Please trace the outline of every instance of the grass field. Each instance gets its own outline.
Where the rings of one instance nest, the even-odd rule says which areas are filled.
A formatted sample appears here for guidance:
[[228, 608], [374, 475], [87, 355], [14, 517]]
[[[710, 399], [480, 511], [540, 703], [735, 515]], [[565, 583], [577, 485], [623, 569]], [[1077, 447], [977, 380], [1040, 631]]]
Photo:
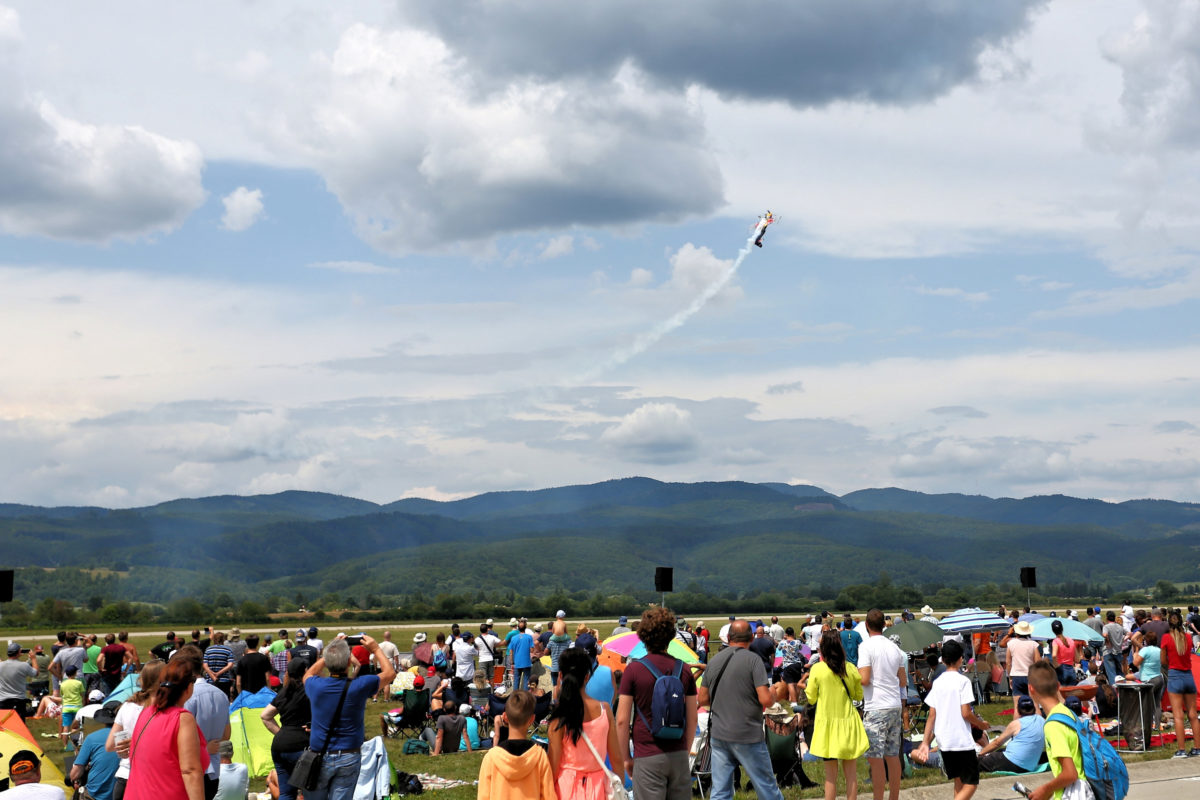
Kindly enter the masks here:
[[[402, 755], [403, 739], [386, 739], [386, 745], [392, 765], [398, 770], [411, 773], [435, 774], [441, 777], [472, 782], [476, 780], [483, 753], [461, 753], [436, 757], [424, 755], [406, 756]], [[42, 734], [56, 731], [55, 722], [48, 720], [29, 720], [28, 725], [50, 759], [62, 765], [63, 749], [57, 738], [44, 738]], [[917, 769], [914, 776], [903, 781], [903, 787], [940, 784], [946, 782], [940, 771], [931, 769]], [[984, 719], [996, 726], [1003, 727], [1011, 718], [999, 715], [1001, 711], [1012, 707], [1010, 702], [981, 705], [978, 710]], [[379, 714], [389, 706], [369, 703], [366, 709], [364, 723], [368, 738], [379, 732]], [[469, 800], [477, 795], [474, 785], [438, 791], [437, 796], [446, 800]], [[1160, 749], [1141, 755], [1122, 754], [1127, 762], [1168, 758], [1172, 751], [1168, 749]], [[867, 762], [860, 758], [858, 767], [860, 796], [870, 797]], [[794, 787], [783, 791], [788, 800], [823, 796], [819, 788], [802, 791]], [[822, 765], [813, 763], [804, 765], [809, 777], [820, 783], [823, 779]], [[265, 779], [252, 779], [251, 788], [255, 791], [265, 791]], [[743, 791], [736, 794], [737, 800], [748, 800], [756, 795], [751, 791]], [[839, 795], [844, 797], [844, 787], [840, 787]]]

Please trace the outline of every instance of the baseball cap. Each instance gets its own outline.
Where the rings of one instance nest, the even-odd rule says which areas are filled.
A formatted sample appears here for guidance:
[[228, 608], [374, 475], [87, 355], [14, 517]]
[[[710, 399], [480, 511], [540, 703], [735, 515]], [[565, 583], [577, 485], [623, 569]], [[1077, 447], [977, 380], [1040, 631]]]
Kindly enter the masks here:
[[566, 614], [567, 613], [563, 610], [561, 609], [556, 612], [556, 618], [565, 618]]
[[627, 625], [628, 621], [628, 617], [624, 615], [623, 615], [619, 617], [618, 623], [621, 625]]
[[123, 704], [122, 700], [113, 700], [104, 704], [102, 708], [93, 715], [93, 720], [97, 723], [103, 725], [111, 725], [115, 723], [117, 714]]
[[7, 653], [9, 656], [16, 655], [20, 653], [21, 648], [20, 644], [14, 641], [9, 641], [7, 648]]
[[465, 716], [472, 714], [472, 708], [469, 703], [464, 703], [459, 706], [458, 713]]
[[29, 750], [20, 750], [13, 754], [9, 761], [9, 774], [14, 777], [24, 775], [34, 771], [40, 768], [41, 762], [38, 756], [33, 752]]
[[308, 636], [313, 637], [317, 636], [318, 630], [315, 626], [311, 626], [308, 630]]
[[425, 680], [423, 676], [419, 675], [416, 675], [413, 680], [414, 688], [419, 689], [424, 688], [425, 684]]
[[90, 703], [98, 703], [103, 702], [105, 695], [103, 691], [98, 689], [95, 689], [88, 693], [88, 699]]
[[307, 641], [307, 634], [305, 630], [301, 629], [297, 631], [296, 637], [298, 641]]
[[1031, 697], [1026, 695], [1021, 695], [1018, 700], [1017, 707], [1019, 713], [1025, 715], [1032, 714], [1035, 710], [1035, 705]]

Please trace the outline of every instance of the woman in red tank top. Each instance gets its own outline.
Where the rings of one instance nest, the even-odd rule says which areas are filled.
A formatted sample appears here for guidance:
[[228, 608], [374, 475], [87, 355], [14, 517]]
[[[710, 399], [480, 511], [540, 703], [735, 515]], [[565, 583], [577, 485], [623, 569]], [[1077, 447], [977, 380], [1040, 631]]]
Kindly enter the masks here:
[[1056, 637], [1052, 641], [1052, 660], [1058, 673], [1060, 685], [1073, 686], [1078, 682], [1075, 668], [1077, 647], [1075, 642], [1065, 636], [1063, 632], [1064, 628], [1060, 620], [1056, 619], [1051, 622], [1051, 628]]
[[189, 800], [204, 800], [204, 773], [208, 760], [205, 755], [206, 745], [192, 715], [182, 707], [192, 695], [193, 672], [191, 662], [177, 659], [166, 667], [152, 704], [143, 709], [134, 728], [130, 742], [130, 773], [126, 787], [125, 800], [161, 800], [165, 798], [185, 798]]

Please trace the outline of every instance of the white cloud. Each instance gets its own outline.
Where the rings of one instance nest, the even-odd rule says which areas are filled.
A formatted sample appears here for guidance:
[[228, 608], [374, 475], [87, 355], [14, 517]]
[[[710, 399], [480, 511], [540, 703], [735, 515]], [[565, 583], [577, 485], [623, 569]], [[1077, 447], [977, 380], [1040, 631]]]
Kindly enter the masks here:
[[230, 231], [238, 232], [246, 230], [255, 224], [261, 216], [264, 210], [263, 193], [260, 189], [249, 190], [244, 186], [240, 186], [221, 200], [225, 209], [221, 223], [223, 228]]
[[635, 288], [641, 288], [650, 285], [653, 281], [654, 275], [650, 270], [638, 267], [636, 267], [631, 270], [628, 286]]
[[922, 286], [917, 288], [918, 294], [940, 297], [945, 297], [959, 299], [972, 304], [986, 302], [991, 298], [987, 292], [969, 292], [963, 289], [955, 287], [949, 287], [931, 288]]
[[6, 6], [0, 6], [0, 41], [7, 40], [15, 42], [20, 41], [21, 35], [20, 17], [16, 10]]
[[[681, 297], [691, 298], [702, 294], [715, 282], [721, 279], [733, 264], [733, 259], [719, 259], [708, 246], [697, 246], [689, 242], [685, 244], [670, 256], [671, 276], [662, 288]], [[729, 303], [742, 299], [744, 292], [742, 288], [731, 281], [712, 299]]]
[[721, 177], [703, 134], [703, 123], [694, 105], [676, 94], [650, 88], [632, 68], [599, 82], [515, 80], [498, 92], [482, 91], [469, 68], [470, 53], [459, 53], [434, 36], [414, 29], [389, 29], [357, 23], [346, 28], [333, 54], [318, 59], [319, 74], [296, 88], [269, 130], [277, 147], [318, 169], [350, 214], [360, 235], [380, 250], [396, 253], [485, 241], [498, 233], [559, 228], [565, 224], [604, 225], [656, 220], [669, 221], [714, 210], [721, 200]]
[[539, 259], [544, 260], [549, 260], [565, 256], [570, 255], [574, 252], [574, 237], [568, 234], [564, 234], [555, 237], [546, 242], [539, 255]]
[[399, 270], [369, 262], [353, 260], [341, 260], [335, 261], [312, 262], [306, 265], [308, 268], [337, 271], [352, 274], [362, 274], [377, 275], [397, 273]]
[[670, 464], [689, 460], [693, 457], [700, 441], [691, 424], [690, 412], [671, 403], [651, 403], [643, 405], [621, 419], [619, 423], [605, 430], [600, 439], [614, 448], [620, 456], [631, 461], [647, 463]]
[[10, 81], [8, 89], [0, 87], [0, 229], [6, 233], [91, 241], [131, 238], [176, 228], [205, 199], [200, 177], [204, 160], [195, 144], [163, 137], [136, 126], [92, 125], [60, 115], [49, 102], [14, 92], [13, 77], [0, 68], [0, 82]]

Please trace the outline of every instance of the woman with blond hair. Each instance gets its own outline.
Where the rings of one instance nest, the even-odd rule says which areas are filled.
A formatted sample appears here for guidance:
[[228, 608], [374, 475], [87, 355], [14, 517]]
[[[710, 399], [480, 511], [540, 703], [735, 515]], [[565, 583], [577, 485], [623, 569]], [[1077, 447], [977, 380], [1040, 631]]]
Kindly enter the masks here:
[[[105, 748], [111, 752], [117, 752], [117, 738], [128, 739], [130, 733], [134, 728], [142, 710], [153, 701], [165, 664], [161, 659], [152, 659], [144, 665], [139, 676], [139, 691], [130, 696], [118, 711], [114, 725], [110, 729]], [[121, 760], [115, 775], [112, 800], [123, 800], [130, 771], [130, 761], [126, 755]], [[123, 731], [125, 736], [119, 737]]]

